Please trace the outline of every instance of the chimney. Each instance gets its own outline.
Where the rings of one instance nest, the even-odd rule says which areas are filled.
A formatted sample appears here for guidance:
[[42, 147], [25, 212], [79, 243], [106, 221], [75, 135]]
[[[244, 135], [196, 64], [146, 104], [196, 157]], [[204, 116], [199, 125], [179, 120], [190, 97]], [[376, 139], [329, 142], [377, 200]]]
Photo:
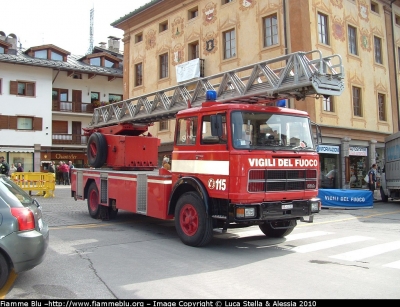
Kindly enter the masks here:
[[106, 43], [104, 42], [100, 42], [99, 45], [100, 48], [106, 49]]
[[16, 55], [17, 53], [17, 46], [18, 40], [16, 35], [12, 33], [8, 35], [7, 35], [2, 31], [0, 31], [0, 39], [10, 44], [11, 44], [11, 46], [8, 50], [8, 54], [11, 54]]
[[119, 53], [120, 51], [120, 38], [115, 37], [113, 36], [109, 36], [108, 39], [108, 50], [114, 52]]

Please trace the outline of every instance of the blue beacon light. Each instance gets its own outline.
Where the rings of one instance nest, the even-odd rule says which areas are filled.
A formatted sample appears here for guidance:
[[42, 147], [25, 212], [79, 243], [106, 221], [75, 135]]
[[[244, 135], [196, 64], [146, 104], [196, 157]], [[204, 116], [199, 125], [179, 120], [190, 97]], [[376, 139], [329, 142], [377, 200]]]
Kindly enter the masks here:
[[214, 90], [207, 90], [206, 93], [206, 100], [209, 101], [216, 101], [217, 96], [217, 92]]

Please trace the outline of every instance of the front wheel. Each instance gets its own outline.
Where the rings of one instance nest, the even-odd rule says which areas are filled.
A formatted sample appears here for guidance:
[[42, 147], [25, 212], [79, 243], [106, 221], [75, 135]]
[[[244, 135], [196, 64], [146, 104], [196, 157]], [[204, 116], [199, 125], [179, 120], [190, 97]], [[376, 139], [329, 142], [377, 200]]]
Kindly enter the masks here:
[[89, 213], [92, 218], [97, 219], [100, 217], [101, 210], [99, 203], [99, 194], [97, 186], [95, 182], [92, 182], [89, 187], [87, 200], [88, 208]]
[[177, 202], [175, 210], [175, 225], [178, 235], [183, 243], [190, 246], [197, 247], [203, 246], [207, 244], [211, 241], [213, 232], [212, 219], [206, 212], [204, 203], [197, 193], [193, 192], [189, 192], [182, 195]]
[[388, 202], [388, 198], [389, 198], [385, 193], [382, 187], [380, 187], [380, 192], [381, 198], [383, 202]]
[[9, 277], [10, 273], [10, 268], [8, 263], [4, 256], [0, 253], [0, 288], [1, 290], [6, 283]]
[[297, 220], [288, 220], [284, 221], [278, 221], [266, 222], [263, 224], [259, 225], [260, 230], [268, 237], [277, 238], [285, 237], [291, 233], [297, 224]]

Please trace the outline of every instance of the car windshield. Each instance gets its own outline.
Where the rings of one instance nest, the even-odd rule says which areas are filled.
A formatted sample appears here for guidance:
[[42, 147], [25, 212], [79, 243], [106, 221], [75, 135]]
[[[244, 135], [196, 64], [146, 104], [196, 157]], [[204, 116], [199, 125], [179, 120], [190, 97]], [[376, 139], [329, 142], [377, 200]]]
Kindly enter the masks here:
[[309, 118], [290, 115], [275, 114], [262, 112], [244, 112], [236, 111], [231, 114], [232, 141], [234, 148], [239, 149], [297, 150], [310, 150], [315, 148], [312, 140]]
[[0, 197], [5, 202], [11, 207], [16, 207], [27, 206], [32, 204], [33, 200], [28, 193], [23, 190], [16, 184], [5, 176], [0, 176]]

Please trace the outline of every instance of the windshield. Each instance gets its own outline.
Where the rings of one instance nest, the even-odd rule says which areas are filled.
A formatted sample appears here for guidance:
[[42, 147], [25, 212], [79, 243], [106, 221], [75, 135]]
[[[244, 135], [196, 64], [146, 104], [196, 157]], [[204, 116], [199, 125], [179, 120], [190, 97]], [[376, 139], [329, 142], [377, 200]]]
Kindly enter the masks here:
[[310, 122], [308, 118], [290, 115], [286, 115], [258, 112], [244, 112], [236, 111], [231, 114], [232, 141], [234, 148], [241, 149], [250, 149], [297, 150], [314, 149], [311, 133]]

